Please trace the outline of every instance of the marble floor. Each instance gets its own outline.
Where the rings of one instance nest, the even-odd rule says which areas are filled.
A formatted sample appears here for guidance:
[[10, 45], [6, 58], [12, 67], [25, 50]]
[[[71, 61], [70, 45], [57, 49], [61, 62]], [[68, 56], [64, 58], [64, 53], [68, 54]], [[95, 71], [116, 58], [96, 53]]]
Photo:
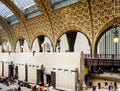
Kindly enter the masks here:
[[[111, 91], [120, 91], [120, 74], [116, 73], [111, 73], [113, 74], [109, 73], [103, 73], [105, 74], [94, 75], [90, 80], [89, 78], [89, 82], [91, 81], [93, 84], [93, 86], [96, 86], [96, 91], [108, 91], [108, 85], [112, 83], [113, 87], [113, 90]], [[88, 85], [87, 83], [86, 88], [85, 90], [81, 90], [84, 91], [93, 91], [93, 89], [89, 87], [89, 84]], [[117, 84], [117, 89], [114, 88], [114, 82], [118, 83]], [[98, 83], [101, 83], [101, 89], [98, 89]], [[106, 87], [104, 83], [106, 81], [103, 79], [106, 79], [108, 84]]]
[[[31, 91], [31, 89], [25, 87], [21, 87], [21, 91]], [[13, 84], [9, 86], [14, 89], [14, 88], [18, 88], [18, 86], [19, 85]]]
[[[108, 91], [108, 85], [112, 82], [114, 88], [114, 83], [116, 80], [117, 84], [117, 89], [114, 89], [113, 87], [113, 91], [120, 91], [120, 75], [118, 74], [112, 73], [114, 74], [108, 73], [103, 73], [105, 74], [95, 75], [90, 79], [89, 78], [89, 82], [91, 81], [94, 87], [95, 85], [96, 87], [96, 91]], [[89, 84], [88, 85], [87, 83], [86, 88], [85, 90], [80, 90], [83, 91], [93, 91], [93, 89], [89, 87]], [[31, 91], [31, 89], [25, 87], [21, 87], [21, 91]], [[17, 89], [18, 85], [14, 84], [9, 86], [12, 88], [15, 88], [16, 87]], [[108, 84], [106, 87], [104, 83], [104, 78], [106, 78]], [[101, 89], [98, 89], [98, 86], [97, 86], [100, 81], [101, 85]]]

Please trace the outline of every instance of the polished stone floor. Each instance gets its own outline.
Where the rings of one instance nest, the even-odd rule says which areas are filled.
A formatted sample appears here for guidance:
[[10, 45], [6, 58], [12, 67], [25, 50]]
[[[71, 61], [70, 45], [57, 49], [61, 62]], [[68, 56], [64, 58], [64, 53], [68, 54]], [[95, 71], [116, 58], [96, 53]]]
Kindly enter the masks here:
[[[89, 82], [91, 81], [93, 84], [93, 86], [96, 86], [96, 91], [108, 91], [108, 85], [111, 84], [112, 81], [113, 89], [112, 91], [120, 91], [120, 74], [111, 73], [113, 74], [109, 73], [103, 73], [105, 74], [95, 75], [90, 79], [89, 78]], [[83, 91], [93, 91], [93, 89], [89, 87], [89, 84], [88, 85], [87, 83], [86, 88], [85, 90], [80, 90]], [[31, 91], [31, 89], [25, 87], [21, 87], [21, 91]], [[15, 85], [10, 85], [10, 87], [15, 88], [16, 87], [17, 89], [18, 85], [14, 84]], [[104, 84], [104, 79], [106, 79], [108, 84], [106, 87]], [[117, 89], [114, 88], [114, 84], [115, 80], [117, 83]], [[98, 86], [97, 86], [100, 81], [101, 85], [101, 89], [98, 89]]]
[[[111, 82], [113, 86], [113, 90], [111, 91], [120, 91], [120, 74], [118, 73], [111, 73], [113, 74], [109, 73], [103, 73], [105, 74], [101, 74], [97, 75], [98, 74], [94, 75], [91, 79], [89, 79], [88, 83], [90, 82], [92, 82], [93, 86], [97, 87], [96, 88], [96, 91], [108, 91], [108, 87], [110, 83], [111, 85]], [[93, 88], [90, 88], [89, 85], [90, 84], [87, 84], [86, 87], [86, 89], [81, 91], [93, 91]], [[117, 89], [114, 88], [114, 82], [118, 83], [117, 84]], [[106, 79], [108, 84], [106, 87], [104, 83], [106, 81], [103, 79]], [[99, 90], [98, 87], [98, 83], [101, 83], [101, 87]]]
[[[25, 87], [21, 87], [21, 91], [31, 91], [31, 89]], [[18, 88], [18, 85], [14, 84], [9, 86], [14, 89], [14, 88]]]

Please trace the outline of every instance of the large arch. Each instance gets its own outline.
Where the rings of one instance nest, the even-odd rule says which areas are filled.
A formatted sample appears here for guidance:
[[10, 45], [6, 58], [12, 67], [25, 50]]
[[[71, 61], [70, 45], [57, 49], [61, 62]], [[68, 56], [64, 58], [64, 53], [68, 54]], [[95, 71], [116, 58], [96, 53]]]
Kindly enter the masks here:
[[42, 32], [36, 32], [33, 36], [30, 43], [30, 50], [32, 48], [34, 40], [39, 36], [44, 36], [48, 37], [51, 42], [52, 46], [54, 47], [53, 41], [46, 33]]
[[[24, 47], [26, 47], [27, 49], [26, 53], [27, 52], [31, 51], [30, 50], [30, 47], [28, 42], [27, 39], [23, 38], [25, 37], [20, 36], [18, 37], [17, 37], [14, 48], [15, 53], [16, 52], [20, 52], [20, 51], [19, 47], [20, 49], [19, 41], [21, 39], [25, 40], [24, 41], [24, 44], [23, 51], [25, 48]], [[18, 48], [18, 50], [15, 49]], [[18, 44], [19, 46], [17, 46]], [[29, 47], [27, 47], [27, 46], [28, 46]], [[25, 52], [25, 51], [24, 50], [24, 52]]]
[[13, 51], [10, 49], [12, 49], [10, 41], [6, 39], [3, 39], [2, 43], [0, 47], [0, 52], [8, 52]]
[[[97, 54], [97, 49], [98, 43], [103, 34], [107, 32], [111, 27], [112, 29], [112, 26], [116, 23], [114, 18], [113, 18], [105, 24], [96, 35], [95, 46], [95, 48], [94, 53]], [[116, 20], [117, 18], [117, 23], [120, 23], [120, 17], [117, 17]]]
[[115, 20], [116, 19], [117, 19], [117, 23], [120, 23], [120, 17], [116, 17], [118, 18], [110, 18], [112, 19], [107, 22], [105, 22], [107, 23], [102, 26], [104, 27], [101, 27], [101, 28], [97, 34], [96, 34], [95, 38], [96, 38], [95, 42], [96, 42], [101, 34], [106, 30], [112, 26], [116, 23]]
[[9, 40], [12, 47], [12, 51], [13, 50], [15, 49], [13, 47], [14, 43], [13, 37], [10, 30], [10, 26], [5, 19], [1, 16], [0, 17], [0, 23], [3, 27], [8, 35]]
[[[78, 26], [76, 25], [68, 25], [70, 26], [66, 26], [63, 28], [62, 29], [58, 36], [57, 35], [57, 39], [54, 41], [56, 41], [55, 45], [55, 49], [57, 45], [57, 40], [64, 34], [67, 32], [71, 31], [72, 30], [73, 30], [83, 33], [86, 37], [88, 40], [90, 46], [92, 42], [90, 39], [91, 39], [89, 34], [87, 34], [89, 33], [85, 31]], [[91, 51], [90, 54], [92, 52], [91, 47], [90, 50]]]
[[[90, 47], [89, 50], [86, 51], [90, 51], [88, 53], [91, 53], [91, 44], [90, 41], [87, 36], [84, 33], [77, 30], [70, 30], [65, 32], [58, 38], [58, 40], [62, 38], [63, 40], [65, 39], [65, 34], [69, 32], [76, 32], [77, 33], [76, 40], [75, 40], [75, 45], [74, 45], [75, 52], [80, 52], [80, 50], [81, 48], [78, 48], [78, 42], [82, 43], [81, 47], [84, 45], [84, 47], [85, 47], [85, 45], [88, 45], [88, 47]], [[67, 48], [68, 45], [68, 43], [67, 43], [67, 38], [66, 38], [66, 41], [63, 42], [61, 43], [66, 43], [65, 45], [67, 45], [67, 46], [63, 46]], [[59, 51], [57, 50], [57, 44], [56, 44], [56, 51]], [[87, 42], [88, 44], [86, 44], [84, 45], [84, 43], [86, 43]], [[84, 41], [82, 41], [80, 39], [84, 40]], [[64, 39], [63, 39], [63, 36], [64, 36]], [[85, 48], [82, 48], [82, 49], [85, 49]], [[85, 51], [86, 54], [87, 52]], [[85, 41], [87, 41], [85, 42]], [[65, 50], [64, 51], [65, 52]], [[78, 49], [77, 49], [78, 48]], [[66, 50], [67, 51], [67, 50]], [[82, 51], [82, 50], [81, 50]], [[62, 51], [63, 52], [63, 51]]]
[[[38, 48], [37, 48], [38, 50], [34, 50], [33, 51], [34, 47], [33, 49], [35, 41], [37, 43], [38, 42], [37, 39], [39, 37], [44, 36], [45, 37], [43, 43], [42, 42], [42, 47], [43, 47], [45, 43], [49, 43], [50, 45], [50, 52], [51, 52], [55, 51], [53, 49], [53, 44], [51, 40], [48, 36], [44, 35], [37, 35], [32, 42], [31, 48], [33, 52], [34, 51], [40, 52], [38, 51], [40, 49]], [[37, 47], [39, 45], [37, 44], [36, 48]], [[48, 52], [46, 51], [44, 50], [44, 52]]]
[[102, 36], [108, 31], [109, 31], [110, 28], [112, 28], [112, 26], [108, 28], [101, 33], [97, 39], [96, 43], [95, 44], [95, 54], [97, 54], [97, 50], [98, 44]]
[[90, 38], [89, 34], [78, 26], [74, 25], [68, 25], [70, 26], [65, 26], [65, 27], [61, 29], [61, 31], [57, 37], [57, 39], [66, 32], [73, 30], [76, 30], [82, 33], [89, 39], [90, 39]]

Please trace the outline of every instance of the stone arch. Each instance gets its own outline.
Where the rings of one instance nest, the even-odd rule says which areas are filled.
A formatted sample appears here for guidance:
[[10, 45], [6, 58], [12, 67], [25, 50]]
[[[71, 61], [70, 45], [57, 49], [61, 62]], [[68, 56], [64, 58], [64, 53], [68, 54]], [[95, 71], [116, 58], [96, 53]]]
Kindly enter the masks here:
[[[110, 29], [115, 23], [115, 19], [113, 18], [104, 25], [103, 26], [96, 35], [95, 38], [96, 36], [95, 45], [95, 51], [94, 49], [95, 53], [97, 53], [97, 49], [98, 43], [101, 37], [104, 33], [108, 31], [108, 29]], [[117, 17], [117, 23], [120, 23], [120, 17]]]
[[10, 40], [9, 40], [5, 38], [1, 40], [1, 44], [5, 42], [3, 41], [9, 41], [10, 43]]
[[51, 38], [45, 33], [41, 32], [36, 32], [33, 37], [30, 44], [30, 48], [32, 48], [34, 40], [39, 36], [43, 36], [42, 35], [47, 37], [51, 42], [51, 43], [53, 47], [53, 42]]
[[21, 36], [18, 36], [15, 42], [14, 46], [14, 50], [15, 52], [16, 45], [20, 38], [22, 38], [27, 41], [28, 47], [30, 50], [30, 46], [28, 41], [25, 37]]
[[47, 37], [50, 41], [53, 48], [53, 43], [49, 36], [48, 36], [45, 34], [40, 33], [40, 35], [39, 34], [33, 38], [31, 45], [31, 50], [33, 46], [33, 44], [34, 42], [37, 37], [42, 36], [43, 36]]
[[58, 36], [56, 40], [55, 47], [57, 46], [57, 41], [61, 36], [67, 32], [71, 31], [75, 31], [80, 32], [84, 34], [88, 40], [88, 41], [91, 46], [91, 42], [90, 39], [89, 41], [90, 37], [87, 32], [83, 31], [80, 27], [73, 25], [72, 26], [68, 26], [64, 27]]
[[[12, 51], [12, 48], [10, 40], [6, 38], [4, 38], [3, 40], [2, 38], [1, 44], [2, 48], [2, 52], [4, 52]], [[4, 50], [5, 51], [3, 51], [3, 50]]]
[[[96, 42], [101, 34], [107, 29], [115, 24], [115, 19], [113, 18], [107, 22], [105, 22], [107, 23], [103, 25], [103, 26], [96, 35], [95, 37], [96, 37], [95, 43]], [[117, 17], [117, 23], [120, 23], [120, 17]]]
[[70, 26], [65, 26], [61, 31], [58, 36], [57, 39], [66, 32], [72, 30], [77, 30], [85, 35], [89, 38], [89, 36], [87, 32], [82, 29], [78, 26], [74, 25], [68, 25]]
[[[80, 31], [82, 30], [78, 27], [74, 27], [76, 26], [71, 27], [69, 26], [70, 27], [65, 27], [62, 31], [62, 32], [59, 36], [56, 41], [55, 48], [57, 47], [57, 40], [63, 35], [68, 32], [72, 31], [75, 32], [73, 31], [79, 32], [84, 35], [87, 39], [88, 43], [90, 47], [90, 54], [92, 49], [91, 46], [91, 42], [89, 37], [91, 36], [86, 35], [88, 34], [83, 31]], [[57, 50], [57, 49], [56, 48], [56, 50]]]

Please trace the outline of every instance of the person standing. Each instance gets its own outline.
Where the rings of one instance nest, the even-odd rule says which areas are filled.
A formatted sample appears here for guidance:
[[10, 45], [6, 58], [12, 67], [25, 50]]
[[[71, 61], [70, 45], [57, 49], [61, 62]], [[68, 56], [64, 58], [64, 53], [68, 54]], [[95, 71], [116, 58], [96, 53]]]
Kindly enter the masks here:
[[106, 78], [104, 81], [105, 87], [108, 85]]
[[18, 90], [19, 91], [21, 91], [21, 87], [19, 85]]
[[92, 82], [90, 80], [89, 85], [91, 89], [92, 87]]
[[14, 91], [17, 91], [17, 88], [15, 86]]
[[96, 86], [93, 86], [93, 90], [91, 91], [96, 91]]
[[101, 83], [99, 81], [98, 83], [98, 89], [102, 88], [101, 87]]

